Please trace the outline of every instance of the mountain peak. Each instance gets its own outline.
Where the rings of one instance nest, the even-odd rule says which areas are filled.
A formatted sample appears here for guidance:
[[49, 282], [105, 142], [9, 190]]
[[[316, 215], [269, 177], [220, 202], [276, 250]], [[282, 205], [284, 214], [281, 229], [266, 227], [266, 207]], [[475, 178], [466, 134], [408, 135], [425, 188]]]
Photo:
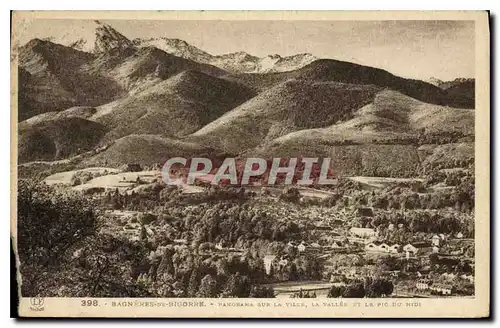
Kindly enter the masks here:
[[229, 59], [234, 60], [239, 62], [246, 61], [255, 61], [259, 59], [260, 58], [251, 55], [243, 51], [239, 51], [237, 52], [229, 53], [218, 56], [216, 56], [222, 59]]
[[192, 60], [202, 63], [208, 63], [212, 60], [213, 56], [206, 52], [190, 44], [183, 40], [175, 38], [158, 37], [156, 38], [150, 38], [144, 39], [138, 38], [133, 41], [134, 44], [140, 47], [155, 47], [175, 56], [181, 57]]
[[98, 26], [95, 31], [95, 36], [94, 47], [93, 52], [98, 53], [103, 53], [115, 48], [121, 48], [119, 49], [127, 48], [133, 46], [132, 42], [127, 38], [123, 35], [107, 24], [102, 23], [98, 21], [95, 21]]
[[110, 25], [95, 19], [94, 21], [86, 21], [82, 22], [82, 28], [77, 30], [69, 30], [63, 35], [48, 38], [51, 42], [66, 46], [80, 51], [98, 54], [103, 53], [115, 48], [123, 49], [133, 46], [132, 42], [126, 37], [120, 33]]

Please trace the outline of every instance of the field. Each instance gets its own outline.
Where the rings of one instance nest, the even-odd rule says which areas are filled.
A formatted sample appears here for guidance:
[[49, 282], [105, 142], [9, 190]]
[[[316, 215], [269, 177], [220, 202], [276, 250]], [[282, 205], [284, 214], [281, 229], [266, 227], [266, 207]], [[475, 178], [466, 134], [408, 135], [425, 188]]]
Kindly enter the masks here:
[[328, 292], [332, 285], [332, 283], [321, 281], [294, 281], [292, 282], [288, 282], [271, 284], [276, 294], [276, 298], [289, 298], [292, 294], [301, 291], [307, 291], [316, 293], [317, 297], [322, 298], [326, 298]]
[[413, 178], [400, 178], [380, 177], [354, 176], [356, 177], [349, 177], [350, 180], [358, 182], [378, 189], [386, 188], [386, 187], [400, 183], [404, 183], [423, 182], [423, 179]]

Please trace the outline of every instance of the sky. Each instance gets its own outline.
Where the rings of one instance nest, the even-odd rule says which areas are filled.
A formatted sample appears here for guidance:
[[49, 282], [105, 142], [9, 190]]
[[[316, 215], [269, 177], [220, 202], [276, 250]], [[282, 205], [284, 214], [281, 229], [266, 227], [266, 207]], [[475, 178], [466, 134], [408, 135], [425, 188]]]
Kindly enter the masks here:
[[[458, 77], [474, 77], [475, 60], [474, 55], [474, 21], [468, 21], [284, 21], [255, 21], [201, 20], [197, 21], [103, 20], [129, 39], [139, 38], [164, 37], [181, 39], [213, 55], [242, 51], [261, 57], [271, 54], [290, 55], [301, 53], [310, 53], [318, 57], [342, 60], [385, 69], [396, 75], [424, 80], [434, 77], [443, 80], [452, 80]], [[23, 44], [34, 38], [42, 38], [53, 37], [55, 41], [62, 40], [93, 39], [95, 24], [92, 20], [65, 20], [45, 19], [29, 22], [19, 35], [19, 42]]]

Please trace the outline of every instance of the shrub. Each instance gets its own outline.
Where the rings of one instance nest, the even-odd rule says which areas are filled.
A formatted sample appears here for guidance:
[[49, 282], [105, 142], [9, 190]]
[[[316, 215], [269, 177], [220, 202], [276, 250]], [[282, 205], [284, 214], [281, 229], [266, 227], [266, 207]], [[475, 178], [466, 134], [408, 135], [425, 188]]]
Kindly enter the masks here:
[[151, 223], [157, 220], [157, 216], [150, 213], [146, 213], [141, 216], [140, 220], [143, 225], [146, 225]]

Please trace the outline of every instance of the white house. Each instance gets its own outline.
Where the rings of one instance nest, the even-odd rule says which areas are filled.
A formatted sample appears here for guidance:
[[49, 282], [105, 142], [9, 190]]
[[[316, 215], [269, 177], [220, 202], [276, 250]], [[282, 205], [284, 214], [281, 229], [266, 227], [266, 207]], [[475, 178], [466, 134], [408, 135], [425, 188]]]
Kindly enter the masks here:
[[373, 237], [377, 235], [377, 232], [372, 228], [361, 228], [353, 227], [350, 229], [350, 233], [353, 235], [358, 237], [367, 239], [368, 238]]
[[421, 279], [417, 281], [416, 286], [417, 290], [428, 290], [430, 286], [431, 283], [430, 280], [426, 279]]
[[448, 280], [452, 280], [456, 278], [456, 275], [452, 273], [444, 273], [440, 276], [443, 278]]
[[298, 251], [301, 252], [305, 252], [308, 246], [308, 244], [306, 242], [302, 241], [297, 247]]
[[465, 280], [467, 280], [471, 283], [474, 283], [474, 276], [472, 275], [463, 274], [459, 277]]
[[270, 274], [272, 265], [274, 260], [276, 259], [276, 255], [267, 255], [265, 256], [264, 256], [263, 260], [266, 274]]
[[216, 249], [221, 250], [224, 248], [224, 243], [222, 240], [218, 242], [215, 246]]
[[443, 295], [451, 295], [452, 293], [452, 287], [447, 285], [439, 284], [433, 284], [429, 289], [436, 292], [440, 293]]
[[283, 267], [287, 265], [289, 261], [287, 261], [289, 260], [285, 258], [281, 258], [278, 263], [279, 263], [280, 267]]
[[377, 245], [374, 243], [369, 243], [365, 245], [365, 251], [370, 252], [379, 252], [379, 250], [378, 245]]
[[400, 250], [401, 246], [398, 244], [392, 244], [394, 245], [390, 245], [388, 249], [388, 252], [391, 253], [395, 254], [400, 252]]
[[463, 238], [463, 234], [460, 232], [459, 231], [456, 235], [456, 238], [460, 239]]
[[432, 246], [428, 243], [422, 242], [418, 242], [420, 243], [407, 244], [403, 247], [403, 251], [407, 253], [406, 254], [407, 258], [414, 256], [418, 253], [423, 253], [432, 251]]
[[[394, 249], [390, 247], [392, 247], [385, 243], [377, 242], [372, 242], [365, 245], [365, 251], [370, 252], [378, 252], [389, 253], [394, 251]], [[394, 246], [398, 246], [399, 248], [399, 245], [392, 245]]]
[[405, 252], [409, 252], [415, 254], [418, 252], [418, 249], [414, 246], [411, 244], [406, 244], [403, 248], [403, 249]]
[[440, 239], [441, 239], [438, 235], [434, 235], [433, 237], [432, 235], [431, 241], [432, 245], [437, 246], [441, 245], [440, 244]]

